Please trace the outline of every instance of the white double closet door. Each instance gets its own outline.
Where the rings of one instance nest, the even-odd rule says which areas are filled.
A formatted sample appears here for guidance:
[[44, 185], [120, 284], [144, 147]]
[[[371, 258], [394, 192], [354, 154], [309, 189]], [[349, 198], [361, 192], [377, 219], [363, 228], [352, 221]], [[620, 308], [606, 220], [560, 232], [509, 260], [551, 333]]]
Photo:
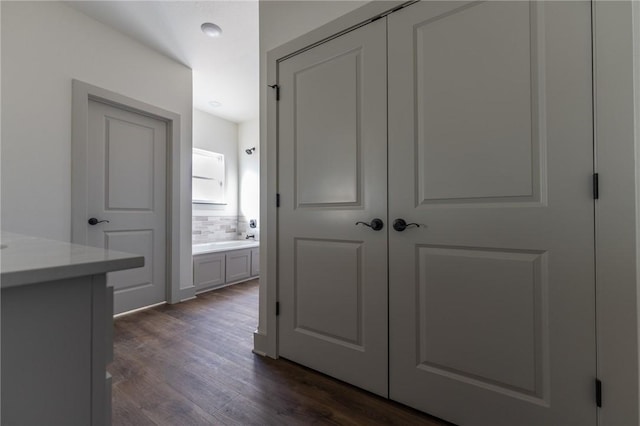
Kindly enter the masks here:
[[[278, 215], [279, 355], [460, 425], [592, 425], [596, 424], [595, 381], [594, 209], [591, 184], [593, 169], [591, 41], [590, 2], [420, 2], [280, 62], [277, 70], [281, 96], [278, 106], [278, 190], [281, 202]], [[414, 224], [399, 232], [392, 225], [397, 218]], [[378, 217], [385, 225], [377, 231], [357, 221], [369, 223]]]

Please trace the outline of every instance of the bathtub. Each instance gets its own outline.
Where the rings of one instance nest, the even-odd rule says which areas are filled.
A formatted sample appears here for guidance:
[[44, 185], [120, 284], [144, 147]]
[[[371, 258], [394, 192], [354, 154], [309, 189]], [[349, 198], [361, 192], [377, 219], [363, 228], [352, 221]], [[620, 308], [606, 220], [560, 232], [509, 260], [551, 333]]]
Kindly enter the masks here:
[[234, 241], [225, 241], [192, 245], [194, 285], [197, 294], [203, 292], [257, 278], [259, 274], [259, 242], [251, 240], [238, 240]]
[[259, 242], [251, 240], [231, 240], [229, 241], [224, 241], [208, 243], [198, 244], [194, 244], [192, 247], [192, 255], [197, 255], [201, 254], [222, 252], [226, 251], [244, 249], [259, 247]]

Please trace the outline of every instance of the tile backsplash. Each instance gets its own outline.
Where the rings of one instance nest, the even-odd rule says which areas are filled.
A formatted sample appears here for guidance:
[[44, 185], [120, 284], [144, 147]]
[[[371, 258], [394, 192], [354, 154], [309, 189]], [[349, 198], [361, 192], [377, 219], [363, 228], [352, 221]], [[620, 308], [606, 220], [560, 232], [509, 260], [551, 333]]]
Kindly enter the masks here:
[[192, 216], [192, 243], [195, 244], [238, 239], [238, 216]]
[[212, 216], [194, 215], [192, 218], [192, 244], [197, 244], [221, 241], [244, 239], [248, 234], [253, 235], [255, 240], [259, 240], [259, 228], [250, 228], [248, 219], [243, 215], [237, 216]]

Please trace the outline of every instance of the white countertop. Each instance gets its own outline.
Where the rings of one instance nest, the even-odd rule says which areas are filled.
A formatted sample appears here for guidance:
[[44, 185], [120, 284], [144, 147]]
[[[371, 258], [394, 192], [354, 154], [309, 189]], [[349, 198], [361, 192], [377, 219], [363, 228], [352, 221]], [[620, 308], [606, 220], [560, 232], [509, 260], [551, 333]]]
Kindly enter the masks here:
[[144, 266], [144, 260], [143, 256], [64, 242], [4, 232], [0, 233], [0, 283], [2, 289], [41, 282], [92, 275]]

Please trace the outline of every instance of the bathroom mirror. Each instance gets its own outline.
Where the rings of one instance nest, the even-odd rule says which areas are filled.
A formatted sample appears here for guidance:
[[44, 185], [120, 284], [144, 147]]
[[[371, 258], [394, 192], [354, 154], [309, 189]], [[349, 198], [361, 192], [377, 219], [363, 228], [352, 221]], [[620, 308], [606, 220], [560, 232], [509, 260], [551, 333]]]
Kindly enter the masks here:
[[223, 154], [205, 150], [194, 148], [192, 158], [192, 202], [203, 204], [226, 204], [225, 199], [225, 163]]

